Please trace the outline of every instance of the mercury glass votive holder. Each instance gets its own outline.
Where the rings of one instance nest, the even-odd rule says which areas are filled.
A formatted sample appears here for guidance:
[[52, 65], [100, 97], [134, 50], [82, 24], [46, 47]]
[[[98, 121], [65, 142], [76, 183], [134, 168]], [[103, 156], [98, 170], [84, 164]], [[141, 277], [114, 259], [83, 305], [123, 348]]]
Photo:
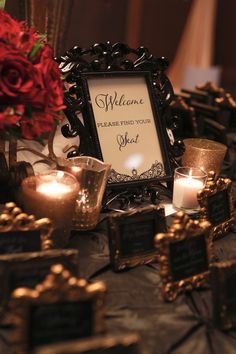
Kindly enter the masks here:
[[197, 197], [197, 193], [204, 188], [207, 177], [207, 174], [199, 168], [185, 167], [179, 167], [175, 169], [174, 178], [173, 199], [172, 203], [174, 208], [178, 210], [183, 210], [189, 213], [196, 212], [200, 208]]
[[77, 180], [73, 175], [63, 171], [58, 171], [56, 170], [34, 176], [28, 177], [23, 180], [21, 187], [24, 211], [30, 214], [34, 214], [38, 218], [49, 217], [53, 223], [54, 230], [53, 233], [53, 237], [55, 248], [62, 248], [66, 246], [68, 242], [72, 225], [72, 218], [74, 213], [76, 200], [79, 189], [79, 184]]
[[73, 220], [73, 228], [77, 230], [91, 230], [95, 228], [99, 221], [99, 220], [103, 197], [110, 169], [110, 165], [90, 156], [79, 156], [77, 157], [71, 158], [64, 160], [62, 168], [76, 177], [80, 185], [80, 188], [77, 196], [76, 203], [75, 212]]
[[189, 138], [183, 140], [185, 147], [185, 151], [182, 157], [182, 166], [195, 167], [201, 168], [204, 171], [208, 173], [211, 171], [214, 171], [217, 177], [220, 173], [221, 169], [224, 158], [228, 147], [221, 143], [207, 139], [197, 138]]

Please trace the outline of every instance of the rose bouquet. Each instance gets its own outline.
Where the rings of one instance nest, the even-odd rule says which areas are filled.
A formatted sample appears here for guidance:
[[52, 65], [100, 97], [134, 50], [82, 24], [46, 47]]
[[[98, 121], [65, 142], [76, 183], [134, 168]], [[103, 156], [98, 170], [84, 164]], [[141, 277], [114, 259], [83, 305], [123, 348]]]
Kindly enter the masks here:
[[53, 53], [51, 47], [45, 42], [45, 36], [40, 35], [33, 29], [28, 27], [26, 23], [17, 21], [4, 11], [0, 9], [0, 114], [0, 137], [6, 139], [13, 137], [20, 139], [39, 139], [44, 137], [52, 128], [54, 123], [60, 120], [59, 112], [63, 107], [63, 95], [62, 84], [60, 76], [60, 71], [57, 64], [53, 59]]

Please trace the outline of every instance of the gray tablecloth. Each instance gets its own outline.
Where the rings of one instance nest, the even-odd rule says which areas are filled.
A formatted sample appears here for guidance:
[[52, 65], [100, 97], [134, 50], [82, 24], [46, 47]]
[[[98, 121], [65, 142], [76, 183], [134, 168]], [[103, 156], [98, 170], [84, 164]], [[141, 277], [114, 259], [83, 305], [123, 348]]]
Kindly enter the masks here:
[[[140, 348], [142, 354], [236, 354], [236, 331], [223, 332], [214, 328], [211, 319], [212, 305], [210, 288], [208, 288], [181, 295], [172, 303], [166, 303], [162, 298], [160, 290], [161, 285], [158, 270], [158, 265], [154, 264], [141, 266], [118, 273], [112, 271], [109, 262], [109, 252], [105, 221], [92, 232], [83, 233], [73, 232], [69, 246], [80, 250], [80, 275], [90, 280], [104, 280], [107, 284], [108, 290], [105, 313], [106, 317], [107, 333], [112, 334], [125, 333], [134, 331], [139, 333], [141, 338]], [[220, 260], [236, 258], [236, 234], [231, 233], [214, 243], [216, 257]], [[0, 329], [0, 354], [12, 354], [10, 339], [11, 333], [9, 329]]]

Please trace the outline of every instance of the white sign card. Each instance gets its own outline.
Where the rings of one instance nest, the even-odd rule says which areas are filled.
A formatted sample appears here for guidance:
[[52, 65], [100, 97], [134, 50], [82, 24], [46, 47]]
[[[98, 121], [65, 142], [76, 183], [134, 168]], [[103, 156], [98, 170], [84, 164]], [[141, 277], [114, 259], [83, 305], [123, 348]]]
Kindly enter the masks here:
[[160, 136], [161, 126], [158, 135], [156, 117], [153, 111], [153, 107], [151, 103], [149, 90], [147, 85], [146, 76], [141, 74], [131, 75], [119, 75], [110, 76], [92, 76], [87, 78], [87, 82], [95, 124], [100, 145], [102, 157], [105, 162], [112, 164], [112, 171], [108, 182], [120, 182], [155, 178], [160, 179], [166, 176], [166, 171], [164, 165], [163, 146], [160, 141]]

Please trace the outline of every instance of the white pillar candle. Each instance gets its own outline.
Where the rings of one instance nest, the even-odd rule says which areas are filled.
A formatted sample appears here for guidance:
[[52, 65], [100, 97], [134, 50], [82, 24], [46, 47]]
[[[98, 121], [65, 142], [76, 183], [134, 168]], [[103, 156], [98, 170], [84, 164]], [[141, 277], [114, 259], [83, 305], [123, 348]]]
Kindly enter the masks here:
[[174, 183], [173, 200], [173, 204], [176, 208], [191, 209], [197, 209], [199, 206], [197, 198], [197, 192], [202, 189], [204, 185], [203, 181], [196, 179], [195, 179], [190, 176], [186, 177], [182, 177], [175, 179]]

